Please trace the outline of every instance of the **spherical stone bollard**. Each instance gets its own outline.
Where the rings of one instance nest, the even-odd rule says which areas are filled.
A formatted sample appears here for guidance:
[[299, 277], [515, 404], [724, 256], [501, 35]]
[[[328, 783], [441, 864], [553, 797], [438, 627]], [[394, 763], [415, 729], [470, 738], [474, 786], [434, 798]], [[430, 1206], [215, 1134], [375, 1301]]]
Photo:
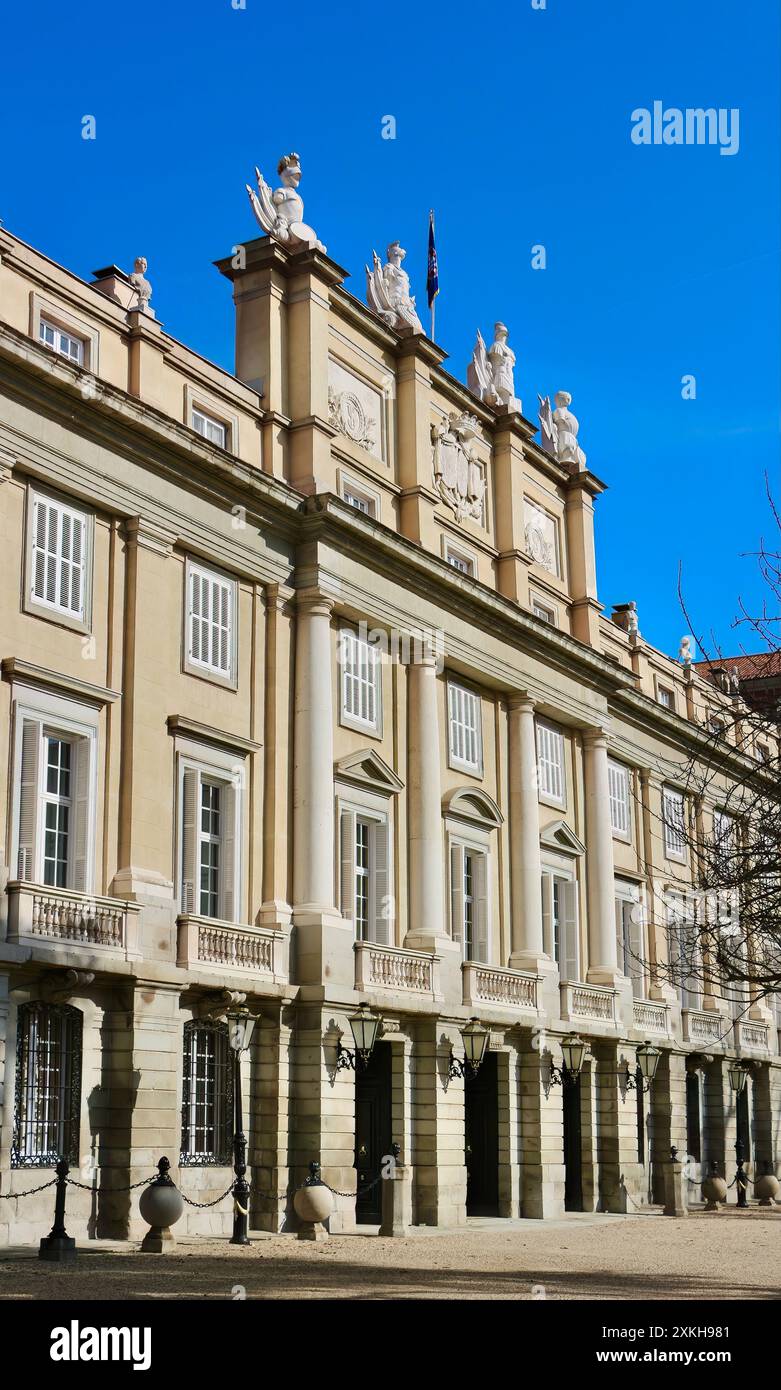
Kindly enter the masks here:
[[727, 1191], [727, 1185], [725, 1179], [715, 1174], [711, 1174], [702, 1181], [702, 1189], [706, 1201], [706, 1211], [720, 1211], [719, 1203], [726, 1203]]
[[310, 1176], [302, 1186], [296, 1190], [294, 1197], [294, 1209], [301, 1223], [297, 1238], [316, 1241], [327, 1239], [328, 1233], [323, 1224], [333, 1213], [333, 1197], [331, 1191], [322, 1181], [320, 1174], [320, 1165], [315, 1162], [310, 1162]]
[[771, 1172], [766, 1172], [757, 1179], [754, 1186], [754, 1192], [759, 1201], [759, 1205], [763, 1207], [772, 1207], [777, 1199], [781, 1184], [776, 1176]]
[[142, 1252], [162, 1253], [165, 1247], [175, 1243], [175, 1238], [170, 1228], [183, 1215], [184, 1201], [169, 1175], [170, 1163], [164, 1156], [158, 1163], [158, 1177], [142, 1191], [139, 1200], [139, 1213], [150, 1227], [142, 1242], [141, 1248]]

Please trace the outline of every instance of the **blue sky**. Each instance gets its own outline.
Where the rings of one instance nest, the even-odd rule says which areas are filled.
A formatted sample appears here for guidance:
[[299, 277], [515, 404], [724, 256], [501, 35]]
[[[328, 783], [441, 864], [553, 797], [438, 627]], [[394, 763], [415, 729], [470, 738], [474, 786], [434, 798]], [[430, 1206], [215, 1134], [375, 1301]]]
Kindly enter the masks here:
[[[737, 650], [740, 637], [729, 629], [741, 595], [755, 603], [762, 590], [749, 554], [769, 527], [763, 475], [779, 476], [780, 6], [767, 0], [550, 0], [539, 10], [528, 0], [379, 5], [301, 0], [295, 7], [231, 0], [65, 6], [43, 1], [5, 12], [0, 155], [0, 217], [9, 229], [87, 279], [94, 268], [147, 254], [157, 313], [172, 334], [230, 369], [233, 363], [230, 288], [210, 263], [257, 232], [243, 188], [257, 162], [269, 179], [282, 152], [300, 151], [306, 214], [334, 258], [352, 272], [347, 288], [364, 297], [363, 265], [372, 249], [400, 237], [420, 304], [424, 304], [427, 209], [436, 208], [441, 291], [437, 304], [437, 339], [450, 353], [449, 368], [463, 380], [477, 325], [486, 335], [498, 316], [508, 323], [518, 359], [515, 388], [535, 421], [537, 394], [569, 389], [590, 466], [610, 487], [598, 503], [599, 592], [605, 606], [635, 598], [646, 639], [674, 654], [684, 625], [676, 594], [679, 562], [695, 632], [714, 633], [724, 650]], [[739, 151], [724, 157], [717, 146], [635, 146], [629, 137], [633, 110], [664, 106], [739, 109]], [[531, 269], [531, 246], [546, 246], [547, 269]], [[95, 116], [96, 140], [81, 139], [83, 116]], [[682, 399], [682, 377], [695, 376], [696, 399]], [[396, 140], [381, 138], [385, 115], [396, 118]]]

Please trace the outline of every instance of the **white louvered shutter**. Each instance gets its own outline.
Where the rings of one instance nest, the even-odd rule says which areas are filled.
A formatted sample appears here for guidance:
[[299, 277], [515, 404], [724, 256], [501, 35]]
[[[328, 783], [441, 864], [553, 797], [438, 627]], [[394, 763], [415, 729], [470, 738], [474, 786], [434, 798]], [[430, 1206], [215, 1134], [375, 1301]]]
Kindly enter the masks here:
[[356, 821], [355, 813], [348, 809], [342, 809], [340, 817], [340, 902], [342, 917], [354, 922], [355, 916], [355, 855]]
[[560, 732], [544, 724], [537, 724], [538, 786], [541, 794], [561, 804], [564, 799], [563, 738]]
[[568, 981], [573, 982], [579, 980], [579, 951], [577, 901], [577, 884], [573, 881], [562, 882], [562, 892], [564, 916], [562, 926], [564, 968], [563, 977]]
[[610, 812], [611, 827], [614, 833], [625, 838], [629, 833], [629, 786], [627, 769], [621, 765], [613, 762], [608, 762], [608, 777]]
[[374, 888], [374, 940], [379, 944], [386, 945], [391, 944], [390, 936], [392, 917], [392, 911], [389, 893], [389, 826], [386, 821], [375, 823], [372, 828], [373, 864]]
[[37, 871], [38, 828], [40, 799], [40, 764], [42, 744], [42, 726], [39, 721], [25, 719], [23, 723], [20, 780], [20, 798], [17, 876], [21, 880], [34, 881]]
[[220, 878], [221, 912], [224, 921], [237, 922], [239, 915], [238, 910], [239, 904], [237, 890], [236, 875], [238, 852], [240, 790], [234, 782], [221, 786], [221, 801], [222, 805], [221, 824], [222, 831], [220, 849]]
[[80, 618], [84, 616], [84, 598], [86, 555], [86, 518], [81, 514], [50, 499], [34, 497], [33, 508], [31, 574], [31, 598]]
[[627, 910], [629, 918], [630, 978], [632, 979], [635, 997], [640, 998], [645, 997], [645, 950], [643, 916], [642, 904], [638, 901], [629, 904]]
[[225, 677], [230, 677], [232, 664], [234, 611], [234, 587], [232, 581], [193, 566], [190, 571], [189, 618], [189, 660]]
[[474, 958], [477, 962], [488, 963], [488, 856], [485, 854], [473, 855], [473, 862], [475, 866], [475, 925]]
[[73, 853], [73, 890], [83, 893], [91, 892], [93, 886], [90, 880], [90, 793], [92, 782], [92, 768], [91, 743], [88, 738], [82, 738], [74, 741], [72, 746], [75, 759], [74, 794], [73, 801], [74, 844]]
[[453, 941], [462, 944], [463, 938], [464, 908], [464, 856], [463, 847], [459, 845], [452, 845], [450, 850], [451, 900], [451, 933]]
[[543, 944], [545, 953], [552, 959], [555, 957], [552, 924], [552, 880], [550, 874], [542, 873], [541, 879], [542, 916], [543, 928]]
[[182, 813], [182, 885], [181, 892], [182, 912], [186, 914], [198, 914], [200, 910], [200, 872], [199, 857], [200, 777], [198, 769], [188, 768], [183, 774]]

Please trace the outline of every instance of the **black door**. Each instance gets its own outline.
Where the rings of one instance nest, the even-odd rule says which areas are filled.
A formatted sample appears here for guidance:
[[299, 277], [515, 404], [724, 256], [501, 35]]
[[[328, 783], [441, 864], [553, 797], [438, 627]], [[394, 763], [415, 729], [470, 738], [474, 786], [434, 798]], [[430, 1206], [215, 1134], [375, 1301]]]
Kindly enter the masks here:
[[379, 1177], [382, 1158], [389, 1153], [392, 1139], [391, 1080], [391, 1049], [388, 1044], [378, 1043], [374, 1048], [367, 1066], [356, 1071], [355, 1098], [355, 1165], [358, 1176], [356, 1207], [356, 1222], [366, 1224], [379, 1224], [381, 1220], [382, 1183], [374, 1181]]
[[467, 1188], [466, 1207], [468, 1216], [498, 1216], [498, 1110], [497, 1055], [490, 1052], [486, 1054], [476, 1077], [467, 1072], [465, 1080], [465, 1158], [467, 1173]]
[[581, 1099], [581, 1079], [579, 1075], [575, 1080], [569, 1079], [564, 1083], [563, 1095], [565, 1186], [565, 1210], [583, 1211], [582, 1172]]

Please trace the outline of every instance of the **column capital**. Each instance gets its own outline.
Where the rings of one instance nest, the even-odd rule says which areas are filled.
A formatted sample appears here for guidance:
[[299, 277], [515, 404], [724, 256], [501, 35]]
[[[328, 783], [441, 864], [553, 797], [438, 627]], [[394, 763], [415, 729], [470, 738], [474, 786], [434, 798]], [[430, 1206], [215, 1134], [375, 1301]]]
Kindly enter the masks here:
[[606, 723], [586, 727], [582, 731], [582, 739], [585, 748], [607, 748], [610, 729], [610, 725], [607, 721]]
[[124, 525], [125, 540], [127, 545], [149, 550], [167, 557], [171, 555], [177, 538], [175, 531], [158, 522], [139, 515], [125, 519]]
[[506, 698], [507, 708], [510, 713], [517, 712], [523, 712], [534, 714], [536, 706], [533, 698], [527, 691], [513, 691]]
[[300, 613], [309, 615], [330, 617], [335, 601], [333, 597], [316, 588], [304, 588], [296, 591], [296, 607]]

